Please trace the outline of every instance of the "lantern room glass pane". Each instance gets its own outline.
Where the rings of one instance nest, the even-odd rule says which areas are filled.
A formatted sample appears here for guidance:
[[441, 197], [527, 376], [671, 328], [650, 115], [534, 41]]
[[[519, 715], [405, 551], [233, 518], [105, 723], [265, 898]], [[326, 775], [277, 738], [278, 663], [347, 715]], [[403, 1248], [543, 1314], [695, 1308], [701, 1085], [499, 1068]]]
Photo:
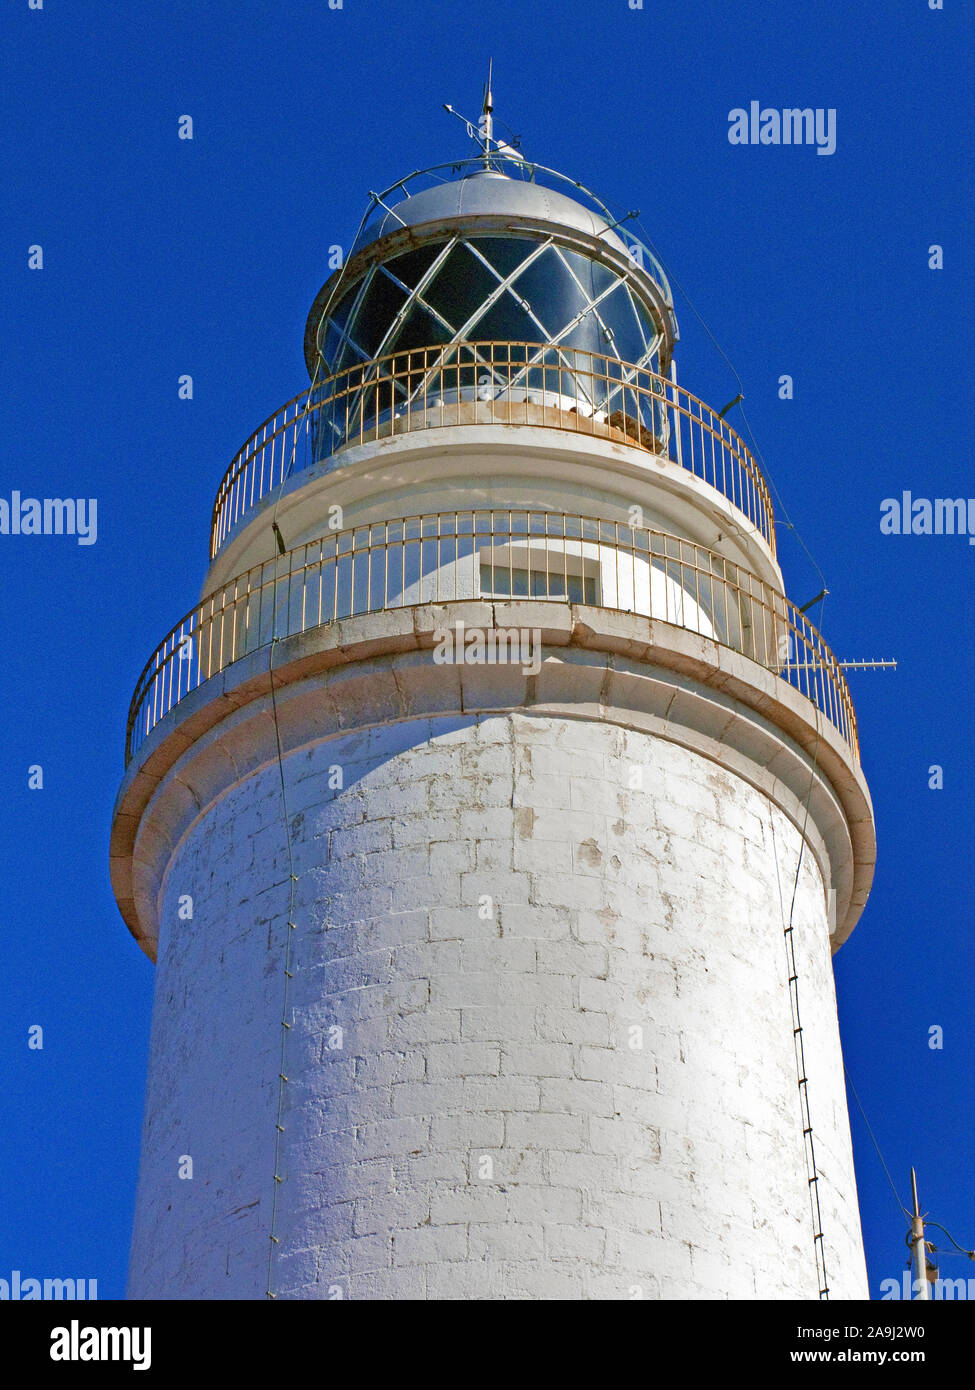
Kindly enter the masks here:
[[452, 333], [441, 321], [425, 309], [423, 305], [415, 302], [411, 307], [406, 317], [389, 346], [389, 350], [407, 350], [446, 343], [451, 340]]
[[[398, 346], [405, 350], [448, 343], [467, 325], [464, 337], [474, 341], [538, 343], [555, 340], [570, 347], [635, 364], [645, 360], [660, 334], [652, 312], [620, 274], [578, 252], [551, 244], [539, 253], [539, 239], [510, 236], [481, 236], [456, 244], [422, 293], [424, 304], [414, 301], [393, 340], [386, 341], [389, 329], [407, 301], [404, 290], [389, 277], [394, 274], [413, 293], [447, 243], [444, 239], [398, 254], [389, 261], [387, 270], [378, 266], [353, 314], [363, 281], [349, 286], [320, 332], [327, 372], [333, 373]], [[500, 288], [501, 278], [516, 277], [488, 309], [485, 304]], [[336, 331], [336, 325], [344, 325], [348, 343]], [[582, 315], [570, 332], [567, 326]]]
[[389, 268], [398, 279], [411, 289], [415, 289], [420, 280], [440, 253], [445, 243], [441, 242], [431, 245], [422, 247], [398, 256], [389, 261]]
[[[590, 311], [570, 332], [561, 336], [559, 342], [566, 347], [580, 350], [585, 353], [607, 354], [610, 346], [603, 336], [603, 331], [594, 311]], [[580, 366], [589, 364], [580, 362]]]
[[507, 279], [537, 247], [539, 243], [533, 239], [523, 238], [477, 237], [470, 239], [473, 246], [479, 251], [498, 273], [501, 279]]
[[580, 313], [586, 309], [588, 300], [554, 250], [549, 248], [519, 275], [514, 284], [515, 292], [529, 303], [532, 312], [544, 327], [546, 338], [553, 339]]
[[647, 346], [647, 352], [652, 347], [659, 337], [660, 331], [653, 317], [636, 296], [631, 294], [635, 309]]
[[449, 255], [425, 290], [422, 297], [458, 331], [489, 295], [498, 288], [498, 280], [472, 253], [465, 245], [458, 245]]
[[576, 252], [560, 247], [560, 254], [567, 262], [590, 299], [595, 299], [620, 278], [606, 266], [591, 260]]
[[604, 325], [612, 334], [612, 341], [606, 341], [602, 351], [609, 356], [618, 356], [623, 362], [638, 363], [645, 354], [644, 341], [626, 288], [621, 282], [618, 288], [599, 304], [598, 313]]
[[397, 314], [406, 301], [406, 294], [386, 275], [377, 271], [358, 310], [348, 325], [348, 334], [369, 357], [374, 357]]
[[535, 342], [539, 340], [541, 331], [538, 326], [525, 311], [510, 291], [506, 290], [470, 330], [470, 336], [474, 339], [483, 341], [508, 340], [526, 342]]

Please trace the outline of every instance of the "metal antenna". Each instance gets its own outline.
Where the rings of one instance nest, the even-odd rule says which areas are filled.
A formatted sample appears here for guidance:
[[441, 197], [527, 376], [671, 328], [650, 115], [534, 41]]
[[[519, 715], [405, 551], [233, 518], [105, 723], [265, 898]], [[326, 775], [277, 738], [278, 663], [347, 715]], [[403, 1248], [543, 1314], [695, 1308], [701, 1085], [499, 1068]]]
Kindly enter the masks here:
[[[887, 669], [897, 669], [897, 660], [858, 660], [846, 661], [836, 660], [835, 665], [840, 668], [846, 670]], [[788, 661], [783, 663], [790, 670], [830, 670], [829, 664], [820, 658], [801, 662]]]
[[898, 664], [896, 659], [889, 660], [885, 659], [879, 660], [865, 660], [841, 661], [837, 664], [844, 669], [896, 669]]
[[929, 1284], [925, 1251], [923, 1216], [920, 1211], [918, 1195], [916, 1172], [912, 1166], [911, 1178], [913, 1209], [910, 1240], [914, 1278], [915, 1300], [930, 1301]]

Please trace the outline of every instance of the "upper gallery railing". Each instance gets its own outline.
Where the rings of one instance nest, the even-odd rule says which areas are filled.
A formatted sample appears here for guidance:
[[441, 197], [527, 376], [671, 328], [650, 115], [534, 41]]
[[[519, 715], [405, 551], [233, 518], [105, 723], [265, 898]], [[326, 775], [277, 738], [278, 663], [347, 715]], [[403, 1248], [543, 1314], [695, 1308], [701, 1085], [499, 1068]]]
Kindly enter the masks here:
[[564, 429], [635, 445], [677, 464], [720, 491], [758, 529], [774, 555], [775, 541], [771, 499], [760, 470], [737, 432], [697, 397], [658, 374], [605, 355], [558, 345], [493, 341], [458, 343], [396, 352], [349, 368], [301, 393], [265, 421], [238, 452], [219, 486], [211, 518], [211, 558], [215, 557], [239, 519], [286, 478], [348, 446], [411, 431], [460, 424], [532, 424]]
[[687, 629], [740, 652], [782, 678], [815, 704], [840, 733], [859, 760], [855, 714], [843, 672], [819, 634], [799, 610], [759, 578], [695, 543], [667, 534], [596, 519], [552, 513], [486, 510], [437, 514], [372, 524], [328, 535], [252, 568], [201, 600], [156, 648], [139, 677], [128, 716], [125, 757], [128, 762], [157, 723], [190, 692], [243, 656], [279, 639], [356, 615], [453, 600], [519, 598], [568, 602], [646, 616]]

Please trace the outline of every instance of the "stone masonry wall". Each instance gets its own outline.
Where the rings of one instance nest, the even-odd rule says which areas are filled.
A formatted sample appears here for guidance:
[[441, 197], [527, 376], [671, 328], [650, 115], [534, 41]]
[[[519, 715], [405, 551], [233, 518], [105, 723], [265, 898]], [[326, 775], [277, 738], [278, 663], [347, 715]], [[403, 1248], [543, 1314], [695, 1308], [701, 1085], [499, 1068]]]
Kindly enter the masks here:
[[[173, 856], [165, 883], [144, 1139], [129, 1297], [262, 1298], [269, 1286], [277, 1297], [587, 1299], [818, 1298], [818, 1288], [783, 936], [801, 842], [794, 826], [753, 787], [677, 742], [595, 721], [510, 714], [416, 719], [318, 742], [285, 760], [296, 881], [293, 931], [287, 924], [291, 880], [276, 764], [237, 784], [198, 819]], [[804, 852], [794, 915], [799, 987], [831, 1296], [867, 1296], [820, 870]], [[192, 1179], [177, 1176], [184, 1157], [193, 1158]], [[292, 980], [283, 972], [289, 933]], [[283, 1110], [275, 1165], [279, 1088]]]

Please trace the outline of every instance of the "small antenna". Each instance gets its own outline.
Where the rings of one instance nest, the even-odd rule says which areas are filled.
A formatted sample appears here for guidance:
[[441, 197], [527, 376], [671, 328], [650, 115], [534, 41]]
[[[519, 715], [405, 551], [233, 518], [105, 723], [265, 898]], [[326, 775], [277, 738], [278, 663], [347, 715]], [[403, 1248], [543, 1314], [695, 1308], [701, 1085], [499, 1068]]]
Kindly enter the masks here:
[[880, 659], [882, 660], [865, 660], [841, 661], [837, 664], [844, 669], [896, 669], [898, 664], [896, 660]]
[[[836, 661], [835, 665], [844, 670], [889, 669], [896, 669], [898, 664], [896, 659], [883, 659], [881, 660], [866, 660]], [[831, 669], [830, 665], [820, 657], [812, 660], [799, 662], [790, 661], [785, 663], [789, 670], [827, 670]]]

